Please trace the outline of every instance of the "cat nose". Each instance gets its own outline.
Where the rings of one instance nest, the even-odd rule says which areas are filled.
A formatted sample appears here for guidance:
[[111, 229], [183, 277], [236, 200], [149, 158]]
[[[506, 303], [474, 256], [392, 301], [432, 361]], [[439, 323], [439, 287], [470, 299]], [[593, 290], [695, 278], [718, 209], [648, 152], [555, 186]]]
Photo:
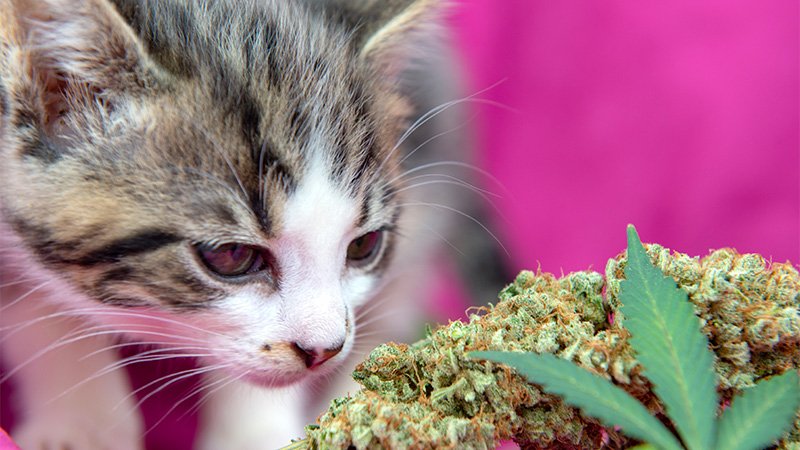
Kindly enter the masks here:
[[311, 369], [319, 366], [339, 353], [343, 347], [343, 342], [331, 348], [324, 349], [304, 348], [301, 344], [294, 342], [292, 347], [300, 358], [303, 360], [307, 368]]

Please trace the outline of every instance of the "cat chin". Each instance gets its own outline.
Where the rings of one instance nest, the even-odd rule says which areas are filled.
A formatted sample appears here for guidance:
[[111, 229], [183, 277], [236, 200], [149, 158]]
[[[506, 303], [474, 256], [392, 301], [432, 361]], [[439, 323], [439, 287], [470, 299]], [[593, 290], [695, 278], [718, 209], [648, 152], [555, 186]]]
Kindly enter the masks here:
[[336, 370], [339, 365], [335, 361], [328, 364], [314, 368], [288, 371], [268, 370], [257, 371], [252, 369], [239, 371], [232, 369], [228, 375], [235, 377], [250, 384], [267, 388], [282, 388], [322, 377], [323, 378]]
[[268, 375], [252, 374], [248, 374], [242, 378], [242, 380], [256, 386], [268, 388], [281, 388], [290, 386], [299, 383], [308, 379], [308, 374], [300, 374], [289, 376], [277, 376], [273, 374]]
[[288, 387], [312, 380], [330, 372], [330, 370], [307, 370], [303, 372], [291, 374], [260, 373], [249, 373], [241, 378], [241, 380], [253, 385], [266, 388], [284, 388]]

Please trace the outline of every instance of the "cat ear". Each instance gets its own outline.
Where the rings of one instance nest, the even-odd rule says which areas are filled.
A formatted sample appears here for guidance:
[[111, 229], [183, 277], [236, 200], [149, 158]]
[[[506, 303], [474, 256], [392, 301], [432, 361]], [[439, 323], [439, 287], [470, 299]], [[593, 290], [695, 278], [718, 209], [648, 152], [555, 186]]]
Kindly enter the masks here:
[[373, 23], [373, 27], [367, 27], [361, 43], [360, 52], [362, 57], [383, 72], [394, 77], [417, 58], [424, 57], [425, 49], [435, 47], [431, 39], [441, 32], [440, 22], [444, 8], [444, 2], [436, 0], [395, 0], [384, 3], [379, 1], [373, 2], [373, 9], [383, 10], [377, 15], [377, 23]]
[[104, 0], [0, 0], [4, 17], [11, 10], [13, 15], [6, 16], [0, 30], [9, 50], [0, 55], [3, 64], [16, 64], [15, 68], [8, 68], [3, 75], [7, 90], [16, 91], [15, 87], [36, 98], [30, 100], [41, 124], [50, 125], [76, 104], [94, 100], [104, 105], [113, 105], [116, 98], [121, 95], [153, 89], [158, 83], [156, 66], [150, 61], [139, 39], [114, 8]]
[[428, 56], [424, 50], [435, 48], [436, 39], [442, 30], [440, 24], [447, 5], [446, 0], [330, 0], [326, 1], [306, 0], [306, 4], [313, 10], [322, 11], [331, 19], [344, 25], [350, 32], [354, 43], [362, 58], [384, 73], [394, 78], [416, 60]]

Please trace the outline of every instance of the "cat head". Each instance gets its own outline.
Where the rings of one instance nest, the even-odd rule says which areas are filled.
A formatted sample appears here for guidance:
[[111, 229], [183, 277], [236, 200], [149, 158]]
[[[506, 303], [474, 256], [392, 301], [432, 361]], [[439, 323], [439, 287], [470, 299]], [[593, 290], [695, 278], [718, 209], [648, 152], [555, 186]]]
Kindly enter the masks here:
[[366, 300], [390, 263], [402, 217], [397, 146], [412, 108], [398, 88], [405, 65], [418, 52], [440, 8], [435, 1], [335, 2], [130, 0], [0, 0], [0, 167], [3, 216], [36, 262], [81, 294], [77, 307], [97, 312], [93, 316], [143, 340], [204, 349], [207, 361], [261, 383], [281, 385], [327, 369], [352, 347], [355, 308]]

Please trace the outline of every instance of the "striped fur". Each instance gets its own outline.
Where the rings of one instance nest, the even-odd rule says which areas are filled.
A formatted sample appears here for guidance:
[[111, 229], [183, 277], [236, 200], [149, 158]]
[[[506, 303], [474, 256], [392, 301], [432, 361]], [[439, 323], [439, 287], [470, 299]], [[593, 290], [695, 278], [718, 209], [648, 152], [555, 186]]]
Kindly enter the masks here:
[[[229, 376], [276, 388], [327, 374], [345, 361], [354, 344], [357, 310], [377, 294], [406, 309], [407, 315], [373, 321], [387, 339], [406, 337], [420, 308], [413, 302], [431, 271], [415, 263], [430, 262], [428, 249], [447, 226], [439, 213], [415, 214], [406, 206], [440, 201], [446, 190], [437, 187], [412, 198], [404, 183], [409, 165], [459, 158], [467, 146], [454, 134], [437, 139], [446, 153], [425, 156], [412, 150], [455, 127], [441, 115], [411, 136], [403, 135], [414, 118], [456, 95], [449, 80], [433, 82], [424, 60], [442, 8], [436, 0], [0, 0], [0, 242], [16, 247], [13, 252], [0, 252], [0, 296], [5, 282], [19, 276], [53, 284], [33, 297], [66, 312], [92, 308], [82, 321], [125, 331], [127, 337], [151, 342], [153, 330], [173, 346], [199, 348], [203, 365], [225, 368]], [[268, 258], [269, 270], [236, 277], [218, 276], [201, 261], [201, 251], [229, 244], [241, 244], [261, 249]], [[376, 230], [384, 234], [376, 257], [356, 266], [347, 259], [349, 243]], [[304, 411], [274, 415], [276, 436], [296, 432]], [[383, 279], [392, 270], [410, 273], [399, 296]], [[227, 406], [215, 421], [239, 429], [246, 423]], [[79, 441], [37, 441], [30, 445], [83, 448]], [[26, 317], [37, 310], [12, 301], [8, 307]], [[313, 354], [333, 355], [330, 363], [317, 364]], [[207, 436], [203, 448], [220, 448]], [[140, 448], [132, 442], [114, 448]], [[238, 448], [226, 438], [224, 448]], [[43, 421], [43, 435], [51, 431]]]
[[[105, 300], [121, 272], [135, 279], [153, 276], [145, 267], [160, 263], [152, 254], [186, 260], [185, 243], [239, 240], [262, 242], [280, 234], [282, 207], [304, 176], [309, 158], [322, 156], [334, 182], [361, 204], [360, 224], [391, 227], [398, 214], [393, 193], [399, 187], [381, 182], [397, 176], [396, 153], [389, 155], [411, 112], [405, 99], [372, 62], [363, 57], [350, 24], [327, 20], [325, 11], [311, 12], [300, 3], [237, 1], [206, 2], [117, 0], [114, 9], [97, 0], [75, 2], [54, 2], [54, 17], [12, 42], [10, 62], [0, 79], [10, 109], [4, 117], [3, 213], [43, 264], [69, 276], [73, 283]], [[178, 265], [175, 273], [157, 275], [159, 280], [175, 284], [180, 280], [192, 281], [163, 293], [154, 292], [154, 301], [169, 306], [196, 306], [218, 295]], [[140, 242], [132, 248], [119, 244], [149, 236], [152, 242]]]

